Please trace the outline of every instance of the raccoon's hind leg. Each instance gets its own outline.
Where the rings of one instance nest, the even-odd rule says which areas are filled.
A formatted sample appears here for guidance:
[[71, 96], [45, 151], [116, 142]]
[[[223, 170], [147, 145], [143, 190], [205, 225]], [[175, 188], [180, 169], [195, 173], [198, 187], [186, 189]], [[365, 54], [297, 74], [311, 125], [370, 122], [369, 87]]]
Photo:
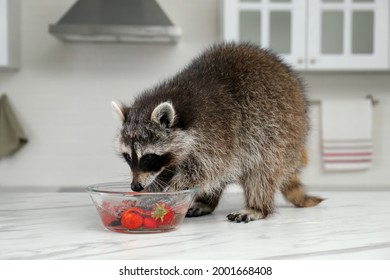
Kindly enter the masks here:
[[254, 169], [243, 176], [240, 182], [243, 188], [246, 202], [246, 208], [242, 210], [227, 215], [227, 218], [231, 221], [237, 222], [238, 223], [243, 222], [247, 222], [265, 218], [274, 211], [274, 197], [277, 187], [277, 182], [272, 178], [279, 178], [276, 176], [271, 176], [271, 174], [276, 174], [276, 172], [270, 173], [266, 176], [260, 172], [260, 168]]
[[186, 217], [196, 217], [206, 215], [212, 213], [217, 206], [222, 193], [224, 188], [218, 188], [215, 190], [213, 190], [213, 192], [209, 194], [210, 193], [202, 193], [200, 194], [196, 197], [194, 202], [187, 212]]
[[282, 186], [281, 191], [286, 200], [287, 200], [297, 207], [311, 207], [316, 205], [320, 203], [320, 202], [324, 200], [322, 198], [305, 194], [304, 190], [296, 172], [290, 176], [288, 181]]

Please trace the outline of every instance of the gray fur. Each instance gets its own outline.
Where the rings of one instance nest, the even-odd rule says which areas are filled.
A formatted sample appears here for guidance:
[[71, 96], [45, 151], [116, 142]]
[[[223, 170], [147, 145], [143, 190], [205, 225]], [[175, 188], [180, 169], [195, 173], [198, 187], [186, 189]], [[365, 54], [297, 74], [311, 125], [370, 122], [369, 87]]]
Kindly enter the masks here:
[[[125, 118], [118, 142], [121, 152], [129, 151], [132, 145], [138, 146], [139, 159], [148, 154], [169, 155], [169, 161], [158, 172], [139, 174], [135, 174], [136, 170], [132, 170], [132, 175], [142, 179], [146, 191], [179, 190], [199, 186], [201, 190], [187, 216], [197, 216], [210, 213], [214, 210], [226, 185], [230, 183], [238, 183], [242, 185], [246, 201], [245, 209], [228, 215], [228, 219], [237, 222], [246, 222], [263, 218], [273, 212], [274, 193], [279, 189], [284, 190], [283, 194], [291, 201], [295, 190], [302, 188], [297, 176], [302, 165], [302, 155], [308, 130], [307, 104], [301, 82], [295, 73], [278, 58], [268, 51], [246, 44], [236, 44], [230, 43], [213, 46], [207, 50], [176, 75], [153, 88], [142, 93], [131, 106], [123, 109]], [[168, 112], [168, 126], [161, 125], [157, 112]], [[165, 104], [171, 104], [174, 115], [170, 109]], [[294, 185], [290, 184], [293, 177]]]

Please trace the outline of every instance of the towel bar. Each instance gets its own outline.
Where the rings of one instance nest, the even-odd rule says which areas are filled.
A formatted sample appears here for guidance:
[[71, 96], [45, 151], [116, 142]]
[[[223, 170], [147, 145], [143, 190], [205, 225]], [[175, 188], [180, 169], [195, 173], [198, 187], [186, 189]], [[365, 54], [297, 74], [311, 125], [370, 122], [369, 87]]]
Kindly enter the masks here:
[[[366, 98], [371, 100], [373, 106], [376, 106], [379, 102], [379, 100], [374, 98], [373, 95], [369, 94], [365, 96], [367, 97]], [[313, 100], [309, 100], [309, 104], [312, 105], [319, 105], [321, 104], [321, 100], [316, 100], [317, 99]]]

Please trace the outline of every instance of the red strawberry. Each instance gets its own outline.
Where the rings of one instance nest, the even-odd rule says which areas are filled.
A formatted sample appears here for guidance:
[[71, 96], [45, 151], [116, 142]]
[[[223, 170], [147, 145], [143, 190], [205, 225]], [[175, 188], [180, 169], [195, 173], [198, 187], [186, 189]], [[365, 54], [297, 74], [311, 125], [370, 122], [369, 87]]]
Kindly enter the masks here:
[[147, 228], [152, 229], [156, 228], [159, 224], [155, 219], [148, 217], [146, 218], [144, 218], [143, 225]]
[[158, 222], [159, 222], [163, 225], [171, 224], [173, 220], [174, 216], [174, 212], [170, 206], [165, 203], [161, 202], [158, 202], [153, 208], [151, 214], [152, 218], [153, 218]]
[[131, 207], [125, 210], [127, 211], [125, 212], [130, 211], [128, 212], [133, 212], [140, 215], [145, 216], [150, 216], [151, 214], [152, 213], [148, 210], [137, 207]]
[[163, 226], [164, 225], [172, 224], [174, 217], [174, 212], [172, 211], [170, 211], [164, 216], [164, 220], [162, 222]]
[[132, 211], [128, 211], [131, 209], [127, 209], [122, 215], [121, 220], [121, 224], [125, 227], [131, 229], [136, 229], [140, 227], [143, 223], [143, 217], [137, 214]]

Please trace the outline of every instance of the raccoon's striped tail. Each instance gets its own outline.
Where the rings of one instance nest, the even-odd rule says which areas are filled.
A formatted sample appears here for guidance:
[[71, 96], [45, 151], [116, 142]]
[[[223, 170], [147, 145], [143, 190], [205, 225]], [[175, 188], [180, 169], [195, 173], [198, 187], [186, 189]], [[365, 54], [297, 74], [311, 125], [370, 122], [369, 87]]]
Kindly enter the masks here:
[[296, 175], [294, 174], [295, 175], [291, 176], [289, 180], [281, 190], [282, 193], [286, 199], [286, 200], [290, 202], [297, 207], [312, 207], [318, 204], [322, 201], [323, 201], [323, 198], [318, 197], [305, 194], [304, 190], [301, 183]]
[[[318, 204], [325, 199], [318, 197], [305, 194], [302, 184], [299, 179], [297, 171], [296, 173], [292, 174], [288, 180], [284, 185], [281, 190], [282, 193], [286, 199], [286, 200], [290, 202], [297, 207], [312, 207]], [[302, 148], [301, 155], [301, 160], [302, 166], [306, 166], [308, 161], [307, 156], [306, 150]]]

